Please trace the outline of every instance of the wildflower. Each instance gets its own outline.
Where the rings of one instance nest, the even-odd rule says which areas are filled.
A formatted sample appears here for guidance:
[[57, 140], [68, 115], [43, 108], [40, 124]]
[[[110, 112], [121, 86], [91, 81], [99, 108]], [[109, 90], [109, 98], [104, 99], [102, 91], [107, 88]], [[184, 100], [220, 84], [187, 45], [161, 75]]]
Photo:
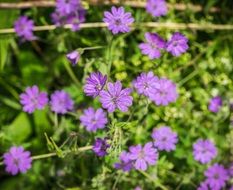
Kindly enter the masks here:
[[124, 112], [128, 111], [128, 107], [132, 105], [133, 98], [130, 96], [131, 90], [130, 88], [122, 89], [122, 85], [120, 81], [118, 81], [114, 83], [109, 82], [107, 85], [107, 91], [103, 90], [100, 93], [100, 102], [102, 103], [102, 107], [108, 110], [108, 112], [113, 112], [116, 110], [114, 109], [118, 109], [123, 112]]
[[58, 13], [64, 16], [65, 15], [67, 15], [73, 13], [77, 10], [79, 5], [80, 5], [80, 1], [78, 0], [57, 0], [56, 5], [56, 9]]
[[131, 160], [130, 159], [130, 154], [128, 152], [124, 151], [120, 154], [120, 161], [119, 163], [115, 163], [115, 168], [120, 169], [121, 169], [125, 172], [129, 171], [133, 168], [133, 164]]
[[92, 107], [89, 108], [84, 110], [84, 114], [80, 116], [80, 120], [82, 124], [88, 131], [93, 131], [94, 133], [97, 129], [101, 129], [104, 128], [108, 121], [106, 115], [106, 113], [100, 108], [95, 111]]
[[136, 162], [134, 164], [135, 169], [139, 170], [143, 170], [143, 171], [147, 169], [148, 165], [152, 165], [156, 164], [158, 158], [158, 154], [157, 150], [153, 147], [153, 143], [151, 142], [147, 142], [143, 148], [141, 145], [132, 146], [129, 148], [130, 152], [130, 159]]
[[47, 93], [43, 92], [40, 92], [37, 86], [35, 84], [34, 86], [26, 88], [25, 92], [20, 95], [20, 102], [23, 106], [23, 110], [26, 112], [31, 113], [35, 111], [37, 109], [42, 110], [47, 105], [48, 101]]
[[215, 164], [211, 166], [205, 171], [205, 175], [207, 178], [206, 180], [210, 188], [210, 189], [219, 190], [225, 186], [227, 181], [229, 178], [227, 170], [221, 165], [215, 163]]
[[188, 44], [188, 39], [182, 34], [178, 32], [176, 32], [176, 34], [175, 32], [167, 43], [166, 48], [166, 50], [172, 54], [174, 56], [179, 56], [187, 51], [189, 47]]
[[163, 127], [157, 128], [154, 129], [152, 134], [152, 138], [155, 140], [154, 145], [158, 150], [164, 150], [168, 152], [172, 150], [175, 150], [177, 141], [178, 141], [177, 136], [178, 135], [169, 128], [171, 127], [164, 126]]
[[208, 108], [211, 112], [217, 113], [221, 107], [222, 105], [222, 100], [220, 96], [215, 96], [217, 97], [212, 98], [210, 101]]
[[18, 174], [19, 173], [24, 173], [31, 168], [31, 164], [32, 160], [29, 151], [24, 151], [24, 148], [22, 147], [16, 147], [14, 146], [10, 148], [9, 152], [5, 153], [3, 156], [3, 162], [6, 166], [6, 171], [11, 174], [14, 175]]
[[152, 16], [157, 17], [166, 15], [168, 10], [167, 9], [166, 1], [164, 0], [147, 0], [146, 9], [146, 11], [152, 15]]
[[14, 26], [15, 31], [18, 37], [21, 37], [23, 41], [25, 40], [32, 41], [30, 40], [35, 40], [36, 38], [33, 33], [34, 23], [34, 21], [30, 19], [26, 16], [22, 16], [20, 17], [15, 21]]
[[123, 7], [121, 7], [117, 8], [113, 6], [111, 9], [111, 12], [107, 11], [104, 12], [104, 17], [103, 21], [108, 25], [108, 29], [112, 31], [113, 34], [124, 33], [126, 33], [130, 31], [130, 27], [129, 27], [134, 21], [133, 17], [132, 17], [131, 13], [127, 12], [126, 13]]
[[107, 143], [107, 139], [106, 138], [102, 139], [101, 138], [97, 138], [95, 141], [94, 145], [93, 146], [93, 150], [97, 156], [102, 157], [106, 155], [107, 154], [107, 150], [110, 146], [111, 145]]
[[133, 190], [142, 190], [142, 188], [138, 186]]
[[205, 164], [209, 162], [214, 158], [217, 156], [217, 150], [214, 144], [209, 140], [198, 139], [196, 143], [193, 144], [193, 151], [194, 159], [198, 161], [203, 164]]
[[67, 54], [66, 56], [69, 61], [70, 61], [73, 66], [76, 65], [80, 58], [80, 53], [76, 50], [74, 51], [73, 51]]
[[209, 188], [208, 181], [204, 181], [204, 183], [203, 181], [197, 189], [198, 190], [212, 190]]
[[147, 32], [146, 34], [145, 32], [145, 37], [146, 41], [145, 43], [141, 43], [139, 46], [139, 47], [141, 50], [142, 54], [147, 55], [148, 55], [150, 59], [156, 59], [162, 56], [160, 51], [165, 48], [166, 44], [166, 42], [156, 33], [151, 33]]
[[63, 114], [67, 113], [67, 112], [72, 110], [73, 108], [74, 103], [72, 99], [71, 99], [69, 94], [61, 90], [62, 91], [55, 91], [51, 96], [51, 102], [50, 100], [51, 110], [54, 111], [54, 112], [59, 114]]
[[86, 84], [84, 86], [84, 91], [87, 96], [97, 97], [102, 89], [103, 89], [107, 80], [107, 76], [106, 75], [102, 75], [102, 73], [98, 72], [94, 73], [91, 73], [89, 77], [86, 80]]
[[154, 101], [156, 105], [167, 105], [172, 102], [175, 102], [178, 96], [175, 83], [174, 83], [170, 80], [165, 78], [161, 78], [157, 83], [157, 88], [152, 91], [149, 98], [153, 101]]

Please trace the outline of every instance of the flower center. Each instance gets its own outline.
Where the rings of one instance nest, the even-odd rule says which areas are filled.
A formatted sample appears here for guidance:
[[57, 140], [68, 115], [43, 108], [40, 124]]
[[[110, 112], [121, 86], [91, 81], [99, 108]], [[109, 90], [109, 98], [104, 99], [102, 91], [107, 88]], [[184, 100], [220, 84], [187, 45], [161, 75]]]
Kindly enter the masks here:
[[14, 157], [13, 162], [14, 164], [18, 166], [19, 164], [19, 159], [15, 158]]
[[215, 173], [217, 174], [214, 174], [214, 177], [213, 175], [214, 179], [219, 179], [219, 174]]
[[141, 152], [140, 150], [138, 157], [142, 159], [145, 157], [145, 154], [143, 150]]
[[115, 25], [116, 25], [118, 26], [122, 24], [121, 19], [116, 19], [115, 21]]

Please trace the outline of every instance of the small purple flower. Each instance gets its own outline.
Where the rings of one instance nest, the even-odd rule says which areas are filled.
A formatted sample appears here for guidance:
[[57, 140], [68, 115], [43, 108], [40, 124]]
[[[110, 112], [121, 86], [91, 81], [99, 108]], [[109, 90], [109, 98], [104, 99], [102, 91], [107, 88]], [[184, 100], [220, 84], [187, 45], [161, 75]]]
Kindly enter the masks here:
[[130, 158], [130, 154], [128, 152], [124, 151], [120, 154], [120, 161], [119, 163], [115, 163], [115, 165], [114, 165], [116, 169], [120, 169], [124, 171], [125, 172], [129, 171], [133, 168], [133, 164]]
[[106, 138], [102, 139], [101, 138], [97, 138], [95, 141], [94, 145], [93, 146], [93, 150], [97, 156], [102, 157], [103, 157], [107, 154], [107, 150], [110, 146], [111, 145], [107, 143], [107, 139]]
[[27, 87], [24, 93], [20, 94], [20, 103], [21, 103], [23, 107], [23, 111], [30, 113], [33, 113], [36, 109], [41, 110], [47, 105], [48, 101], [47, 93], [43, 92], [40, 92], [37, 86], [35, 85], [31, 87]]
[[15, 31], [18, 37], [21, 37], [23, 41], [28, 40], [28, 41], [35, 40], [36, 38], [33, 34], [34, 23], [33, 20], [30, 19], [26, 16], [22, 16], [18, 18], [19, 19], [15, 21], [14, 26]]
[[80, 58], [80, 53], [79, 52], [75, 50], [76, 51], [73, 51], [67, 54], [66, 56], [69, 61], [70, 61], [73, 66], [76, 65]]
[[209, 182], [205, 181], [204, 182], [203, 181], [197, 189], [198, 190], [211, 190], [209, 187], [208, 183]]
[[80, 30], [80, 24], [84, 22], [85, 22], [85, 15], [86, 11], [84, 9], [80, 9], [78, 12], [78, 13], [68, 15], [67, 18], [66, 24], [67, 22], [67, 24], [71, 24], [72, 26], [71, 30], [73, 31], [77, 31]]
[[16, 147], [14, 146], [10, 148], [9, 152], [5, 153], [3, 156], [3, 162], [6, 166], [6, 171], [11, 174], [14, 175], [18, 174], [19, 173], [24, 173], [31, 168], [31, 164], [32, 160], [29, 151], [24, 151], [24, 148], [22, 147]]
[[167, 9], [166, 1], [164, 0], [147, 0], [146, 9], [146, 11], [152, 15], [152, 16], [157, 17], [166, 15], [168, 10]]
[[216, 163], [215, 164], [211, 166], [205, 171], [205, 175], [207, 178], [206, 180], [208, 184], [210, 187], [210, 189], [219, 190], [225, 186], [227, 181], [229, 178], [227, 170], [221, 165]]
[[71, 14], [71, 13], [75, 12], [78, 8], [79, 4], [80, 6], [80, 1], [78, 0], [57, 0], [56, 5], [56, 9], [58, 13], [64, 16], [65, 15]]
[[157, 83], [159, 79], [156, 75], [155, 77], [152, 71], [151, 71], [147, 73], [142, 73], [133, 81], [133, 85], [136, 90], [137, 90], [138, 94], [144, 94], [145, 96], [149, 96], [150, 92], [154, 90], [152, 89], [155, 89], [157, 85]]
[[141, 50], [142, 54], [147, 55], [148, 55], [150, 59], [156, 59], [162, 56], [160, 51], [165, 48], [166, 44], [166, 42], [156, 33], [152, 33], [146, 32], [145, 35], [146, 43], [141, 43], [139, 46], [139, 47]]
[[92, 107], [89, 108], [84, 110], [84, 114], [80, 116], [80, 120], [82, 124], [86, 129], [86, 130], [95, 132], [97, 129], [101, 129], [104, 128], [108, 121], [106, 115], [106, 113], [100, 108], [95, 111]]
[[221, 107], [222, 105], [222, 100], [220, 96], [215, 96], [217, 97], [212, 98], [210, 101], [208, 108], [211, 112], [217, 113]]
[[138, 186], [133, 190], [142, 190], [142, 188]]
[[174, 56], [179, 56], [187, 51], [189, 47], [188, 44], [188, 39], [182, 34], [178, 32], [176, 32], [176, 34], [175, 32], [167, 43], [166, 48], [166, 50], [172, 54]]
[[209, 140], [198, 139], [196, 143], [193, 144], [193, 153], [194, 159], [198, 161], [203, 164], [209, 163], [209, 162], [217, 156], [217, 150], [214, 144]]
[[133, 161], [135, 161], [134, 165], [135, 169], [139, 170], [143, 170], [144, 171], [147, 169], [148, 165], [152, 165], [156, 164], [156, 163], [158, 159], [158, 154], [157, 149], [154, 148], [152, 142], [147, 142], [143, 148], [141, 145], [132, 146], [129, 148], [130, 152], [130, 159]]
[[86, 84], [84, 86], [84, 91], [87, 96], [97, 97], [102, 89], [103, 89], [105, 85], [107, 80], [107, 76], [106, 75], [102, 75], [102, 73], [98, 72], [94, 73], [91, 73], [89, 77], [86, 80]]
[[177, 141], [178, 142], [177, 134], [170, 129], [170, 127], [164, 126], [163, 127], [157, 128], [154, 129], [152, 134], [152, 138], [155, 140], [154, 145], [158, 150], [164, 150], [168, 152], [172, 151], [170, 150], [175, 150], [176, 146]]
[[112, 31], [113, 34], [124, 33], [126, 33], [130, 31], [130, 27], [129, 27], [134, 21], [133, 17], [132, 17], [131, 13], [127, 12], [126, 13], [123, 7], [121, 7], [117, 8], [113, 6], [111, 9], [111, 12], [107, 11], [104, 12], [104, 17], [103, 21], [108, 25], [108, 29]]
[[176, 88], [176, 84], [174, 83], [170, 80], [165, 78], [161, 78], [157, 83], [157, 88], [153, 90], [150, 94], [150, 99], [155, 102], [156, 105], [167, 105], [172, 102], [175, 102], [178, 96]]
[[62, 91], [55, 91], [51, 96], [51, 102], [50, 100], [51, 110], [54, 112], [60, 114], [64, 114], [73, 109], [74, 102], [73, 101], [70, 97], [70, 95], [64, 91], [60, 90]]
[[132, 105], [133, 98], [134, 97], [130, 96], [131, 90], [130, 88], [122, 89], [122, 85], [120, 81], [118, 81], [114, 83], [109, 82], [107, 85], [107, 91], [103, 90], [100, 93], [100, 102], [102, 103], [102, 107], [108, 110], [108, 112], [114, 112], [117, 107], [120, 111], [124, 112], [126, 112], [128, 111], [128, 107]]

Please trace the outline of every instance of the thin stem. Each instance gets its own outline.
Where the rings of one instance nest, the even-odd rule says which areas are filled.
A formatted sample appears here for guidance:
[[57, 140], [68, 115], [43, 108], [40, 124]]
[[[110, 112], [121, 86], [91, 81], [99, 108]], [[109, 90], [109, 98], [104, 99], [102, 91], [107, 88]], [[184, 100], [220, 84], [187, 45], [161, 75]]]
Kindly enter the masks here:
[[71, 78], [77, 86], [80, 86], [80, 82], [79, 81], [75, 75], [72, 69], [71, 68], [70, 64], [69, 64], [66, 62], [64, 62], [64, 65], [67, 71], [67, 72]]
[[85, 51], [86, 50], [92, 50], [101, 49], [105, 47], [103, 46], [97, 46], [93, 47], [90, 47], [80, 48]]
[[58, 126], [58, 114], [56, 113], [54, 113], [54, 124], [57, 129]]

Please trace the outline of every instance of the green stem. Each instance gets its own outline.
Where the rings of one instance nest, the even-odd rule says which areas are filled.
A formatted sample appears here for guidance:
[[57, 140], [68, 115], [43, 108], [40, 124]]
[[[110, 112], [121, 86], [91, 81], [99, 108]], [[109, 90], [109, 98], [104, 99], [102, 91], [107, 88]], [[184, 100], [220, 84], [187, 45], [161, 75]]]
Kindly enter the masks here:
[[94, 47], [89, 47], [81, 48], [83, 51], [88, 50], [92, 50], [101, 49], [105, 47], [103, 46], [96, 46]]
[[54, 113], [54, 124], [57, 129], [58, 126], [58, 117], [57, 113]]
[[80, 82], [79, 81], [75, 75], [72, 69], [71, 68], [70, 64], [67, 64], [67, 62], [64, 62], [64, 65], [69, 75], [74, 82], [77, 86], [80, 86]]

